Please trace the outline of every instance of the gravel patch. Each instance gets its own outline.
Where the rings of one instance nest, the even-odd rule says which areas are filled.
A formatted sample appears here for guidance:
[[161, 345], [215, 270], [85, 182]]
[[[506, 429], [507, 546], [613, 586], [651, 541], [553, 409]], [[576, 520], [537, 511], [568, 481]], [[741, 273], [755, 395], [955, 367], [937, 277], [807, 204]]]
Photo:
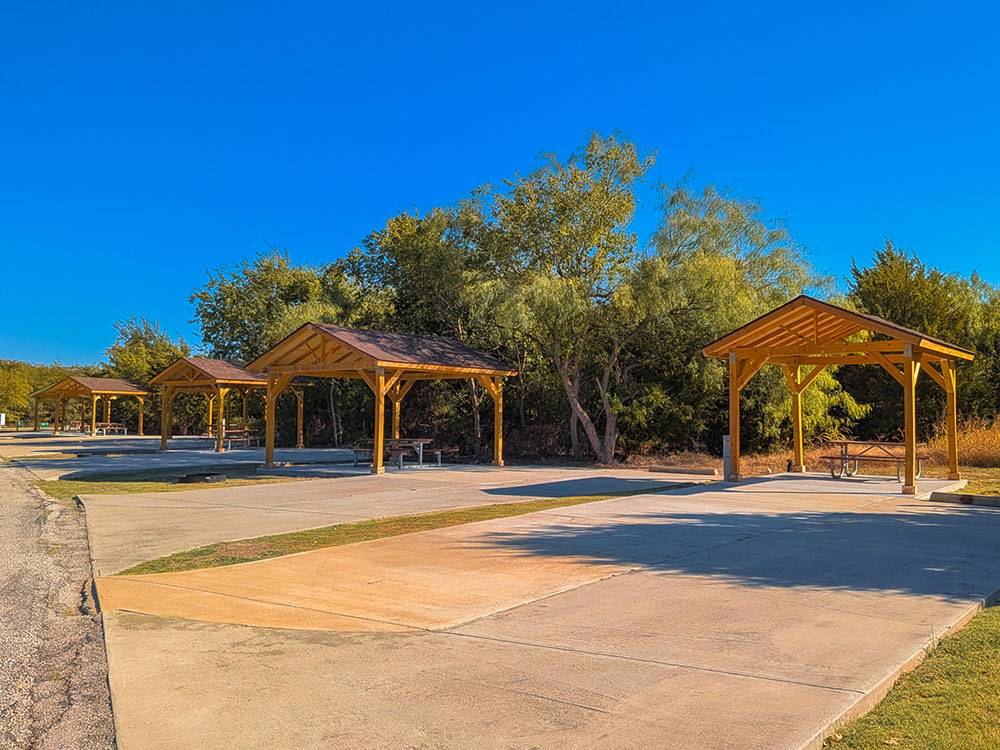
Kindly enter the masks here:
[[0, 466], [0, 747], [62, 750], [115, 748], [115, 741], [107, 678], [107, 667], [101, 622], [90, 597], [90, 562], [84, 516], [71, 501], [59, 502], [45, 496], [31, 482], [27, 470], [9, 464]]

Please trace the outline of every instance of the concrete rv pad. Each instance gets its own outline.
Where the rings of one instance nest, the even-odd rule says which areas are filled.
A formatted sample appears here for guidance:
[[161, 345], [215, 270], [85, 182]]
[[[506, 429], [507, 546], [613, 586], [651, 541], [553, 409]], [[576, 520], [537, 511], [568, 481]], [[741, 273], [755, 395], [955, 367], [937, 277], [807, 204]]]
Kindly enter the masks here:
[[[522, 748], [604, 747], [813, 748], [838, 720], [866, 707], [935, 640], [966, 619], [1000, 587], [1000, 510], [939, 504], [901, 497], [895, 483], [781, 476], [733, 487], [718, 483], [671, 493], [635, 496], [206, 571], [112, 579], [126, 588], [103, 593], [119, 744], [123, 749], [189, 746], [295, 748], [347, 747]], [[241, 618], [263, 626], [197, 621]]]
[[690, 483], [690, 478], [630, 470], [611, 471], [541, 467], [508, 468], [448, 466], [438, 469], [391, 471], [377, 477], [367, 473], [342, 478], [158, 493], [105, 495], [83, 495], [81, 499], [86, 509], [95, 574], [108, 575], [149, 559], [220, 541], [234, 540], [381, 517], [407, 515], [481, 505], [524, 501], [536, 498], [602, 494], [660, 488], [675, 482]]

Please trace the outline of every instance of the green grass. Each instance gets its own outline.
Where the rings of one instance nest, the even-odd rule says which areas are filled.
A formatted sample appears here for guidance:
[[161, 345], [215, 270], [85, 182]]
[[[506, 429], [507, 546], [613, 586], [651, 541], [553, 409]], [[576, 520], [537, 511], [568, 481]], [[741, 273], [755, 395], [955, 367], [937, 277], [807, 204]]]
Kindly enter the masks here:
[[849, 725], [824, 745], [831, 750], [884, 750], [891, 747], [901, 750], [994, 750], [1000, 746], [1000, 606], [984, 611], [971, 620], [967, 627], [942, 641], [915, 670], [901, 678], [886, 697], [873, 711]]
[[[56, 499], [69, 499], [82, 494], [116, 494], [160, 492], [217, 488], [301, 480], [297, 477], [255, 474], [255, 467], [229, 465], [216, 467], [178, 468], [152, 470], [141, 472], [94, 474], [75, 479], [39, 480], [36, 485], [46, 494]], [[227, 474], [226, 481], [214, 483], [181, 484], [178, 480], [180, 476], [195, 472], [215, 472]]]
[[390, 517], [241, 540], [216, 543], [144, 562], [123, 571], [118, 575], [132, 575], [173, 572], [237, 564], [329, 547], [337, 546], [524, 514], [550, 509], [667, 489], [678, 489], [692, 485], [684, 483], [673, 483], [641, 490], [608, 494], [540, 499], [522, 502], [488, 505], [415, 515]]

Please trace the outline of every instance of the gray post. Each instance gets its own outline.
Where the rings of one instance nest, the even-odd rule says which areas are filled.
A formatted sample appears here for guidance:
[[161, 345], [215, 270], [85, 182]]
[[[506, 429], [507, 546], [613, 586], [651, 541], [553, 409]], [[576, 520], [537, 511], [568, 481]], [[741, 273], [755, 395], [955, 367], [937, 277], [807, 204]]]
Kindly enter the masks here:
[[730, 436], [727, 434], [722, 437], [722, 447], [724, 470], [724, 481], [732, 481], [733, 472], [731, 467], [730, 444]]

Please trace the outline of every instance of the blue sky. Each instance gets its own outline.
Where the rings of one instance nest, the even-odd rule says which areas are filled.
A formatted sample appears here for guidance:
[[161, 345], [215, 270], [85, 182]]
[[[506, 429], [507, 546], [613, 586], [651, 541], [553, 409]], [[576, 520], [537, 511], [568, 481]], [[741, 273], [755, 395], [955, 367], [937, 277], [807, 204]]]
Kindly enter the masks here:
[[[0, 0], [0, 239], [4, 288], [0, 330], [0, 358], [96, 362], [113, 339], [113, 321], [140, 314], [197, 344], [188, 295], [205, 281], [206, 269], [234, 263], [271, 246], [286, 247], [295, 262], [322, 263], [340, 256], [394, 213], [452, 203], [475, 186], [533, 168], [544, 151], [566, 152], [582, 144], [591, 131], [618, 132], [659, 153], [653, 181], [719, 184], [762, 203], [770, 217], [785, 222], [821, 271], [841, 275], [889, 237], [933, 265], [999, 282], [1000, 62], [994, 46], [1000, 13], [990, 4], [860, 3], [647, 3], [344, 4], [322, 3], [11, 3]], [[647, 191], [636, 228], [646, 236], [655, 222], [656, 193]]]

